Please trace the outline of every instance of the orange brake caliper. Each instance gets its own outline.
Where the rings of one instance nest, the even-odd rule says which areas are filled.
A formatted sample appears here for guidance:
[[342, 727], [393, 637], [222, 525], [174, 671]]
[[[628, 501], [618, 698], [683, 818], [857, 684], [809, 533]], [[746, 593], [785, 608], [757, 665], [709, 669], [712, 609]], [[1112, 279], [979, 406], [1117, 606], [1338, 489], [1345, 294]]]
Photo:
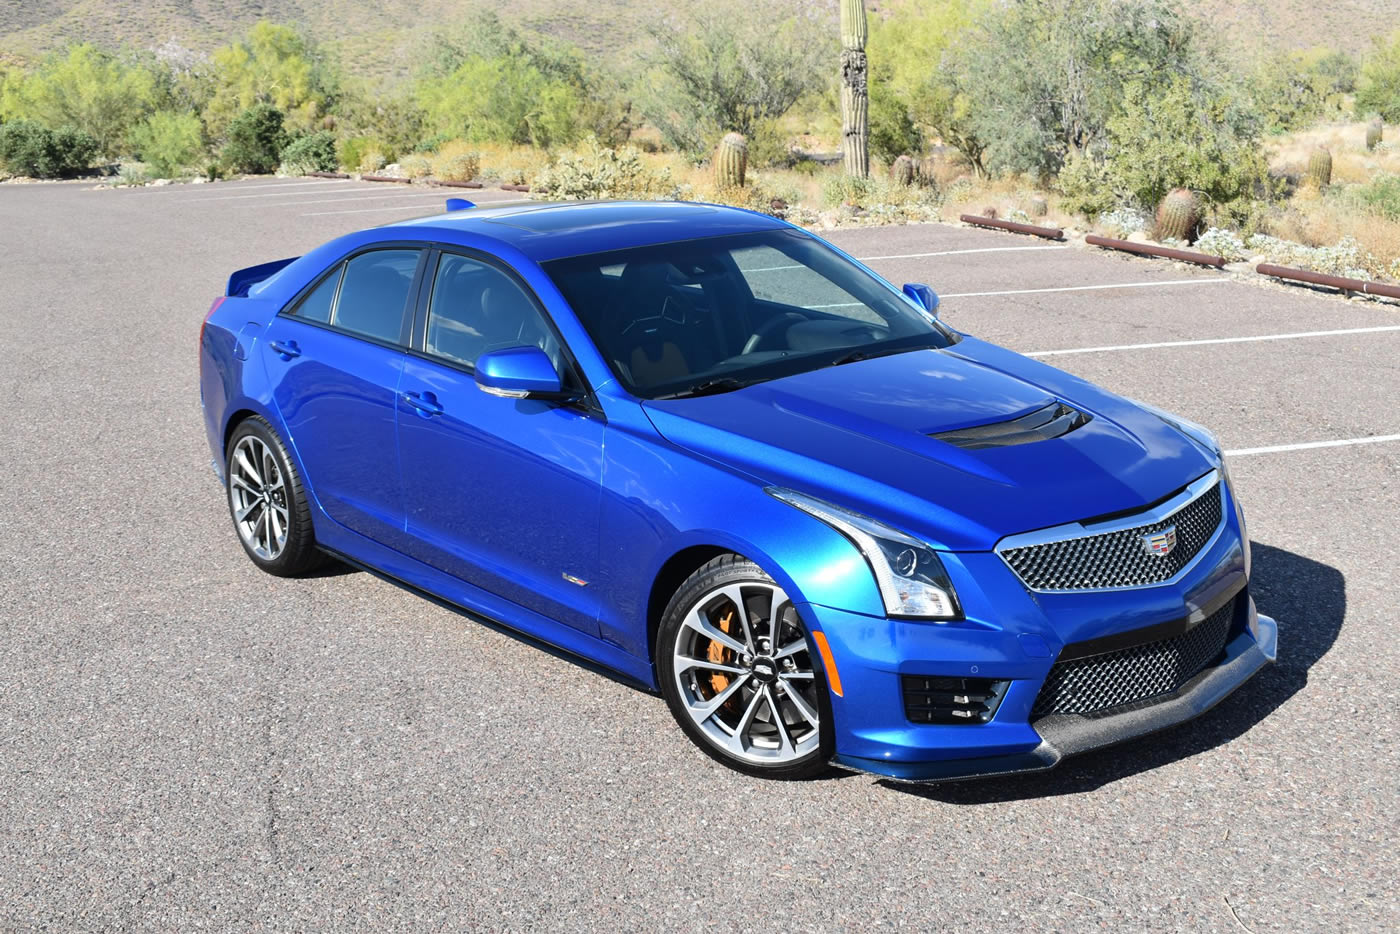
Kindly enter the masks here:
[[[716, 664], [732, 664], [734, 652], [716, 641], [711, 640], [707, 652], [707, 659]], [[716, 672], [709, 675], [710, 684], [715, 696], [729, 686], [730, 680], [728, 676], [722, 673]], [[727, 635], [730, 634], [734, 619], [734, 610], [732, 610], [717, 623], [719, 629]]]

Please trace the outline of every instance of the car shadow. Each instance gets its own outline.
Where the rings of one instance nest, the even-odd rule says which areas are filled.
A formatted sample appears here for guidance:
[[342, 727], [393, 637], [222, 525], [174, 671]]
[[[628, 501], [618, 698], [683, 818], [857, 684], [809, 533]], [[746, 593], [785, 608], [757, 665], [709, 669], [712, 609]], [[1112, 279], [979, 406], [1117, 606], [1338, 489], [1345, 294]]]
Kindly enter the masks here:
[[1309, 669], [1331, 649], [1342, 627], [1346, 609], [1345, 577], [1339, 570], [1295, 553], [1254, 542], [1251, 592], [1260, 611], [1280, 622], [1278, 663], [1266, 668], [1210, 712], [1195, 720], [1118, 746], [1069, 758], [1051, 771], [1004, 778], [926, 785], [880, 782], [893, 790], [950, 804], [982, 804], [1077, 793], [1094, 790], [1125, 777], [1185, 759], [1235, 739], [1263, 720], [1306, 685]]

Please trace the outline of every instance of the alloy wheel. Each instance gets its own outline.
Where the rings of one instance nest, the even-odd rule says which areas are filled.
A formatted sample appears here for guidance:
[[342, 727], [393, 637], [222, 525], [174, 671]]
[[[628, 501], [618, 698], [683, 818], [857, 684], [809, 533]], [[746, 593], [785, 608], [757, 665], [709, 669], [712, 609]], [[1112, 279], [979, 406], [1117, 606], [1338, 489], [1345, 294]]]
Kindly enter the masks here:
[[821, 739], [817, 685], [807, 641], [791, 601], [780, 587], [768, 581], [729, 583], [704, 594], [686, 611], [673, 651], [673, 670], [683, 707], [696, 726], [717, 747], [742, 760], [761, 765], [781, 765], [799, 759], [820, 745]]
[[289, 524], [289, 517], [286, 482], [273, 451], [263, 440], [254, 435], [246, 435], [237, 442], [230, 457], [229, 494], [235, 526], [246, 547], [259, 558], [269, 561], [276, 559], [286, 547]]

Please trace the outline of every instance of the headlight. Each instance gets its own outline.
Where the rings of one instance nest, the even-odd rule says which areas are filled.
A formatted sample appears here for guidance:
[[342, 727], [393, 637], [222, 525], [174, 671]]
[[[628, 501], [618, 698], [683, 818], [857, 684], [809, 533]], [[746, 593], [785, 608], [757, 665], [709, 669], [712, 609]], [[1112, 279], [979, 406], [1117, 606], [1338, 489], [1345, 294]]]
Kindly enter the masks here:
[[768, 488], [769, 494], [821, 520], [846, 536], [860, 549], [868, 563], [881, 593], [887, 616], [947, 620], [960, 618], [961, 614], [952, 585], [936, 552], [927, 544], [886, 525], [818, 499], [786, 489]]

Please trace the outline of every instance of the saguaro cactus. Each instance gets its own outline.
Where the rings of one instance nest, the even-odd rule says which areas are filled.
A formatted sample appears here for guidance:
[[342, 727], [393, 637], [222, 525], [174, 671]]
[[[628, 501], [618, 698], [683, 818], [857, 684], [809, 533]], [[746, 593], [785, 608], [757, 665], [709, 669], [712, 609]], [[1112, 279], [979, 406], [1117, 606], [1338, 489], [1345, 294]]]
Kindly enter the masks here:
[[1168, 193], [1162, 200], [1159, 206], [1156, 219], [1156, 235], [1159, 240], [1171, 239], [1180, 241], [1189, 242], [1199, 221], [1199, 201], [1194, 193], [1185, 189], [1177, 189]]
[[890, 173], [891, 180], [897, 185], [905, 187], [911, 186], [915, 182], [917, 173], [915, 160], [908, 155], [901, 155], [895, 159], [891, 166]]
[[732, 132], [725, 135], [717, 148], [713, 161], [715, 181], [716, 185], [722, 188], [744, 187], [747, 162], [747, 142], [744, 136], [736, 132]]
[[1319, 188], [1325, 187], [1330, 184], [1332, 169], [1332, 156], [1328, 150], [1320, 146], [1313, 150], [1310, 156], [1307, 169], [1307, 178]]
[[868, 64], [865, 49], [868, 33], [867, 19], [862, 0], [840, 0], [840, 28], [842, 49], [840, 56], [841, 101], [844, 166], [848, 175], [862, 178], [867, 177], [869, 170], [868, 147], [868, 88], [867, 84]]
[[1375, 120], [1367, 126], [1365, 138], [1365, 145], [1367, 150], [1374, 150], [1377, 145], [1382, 141], [1383, 133], [1383, 123], [1379, 120]]

